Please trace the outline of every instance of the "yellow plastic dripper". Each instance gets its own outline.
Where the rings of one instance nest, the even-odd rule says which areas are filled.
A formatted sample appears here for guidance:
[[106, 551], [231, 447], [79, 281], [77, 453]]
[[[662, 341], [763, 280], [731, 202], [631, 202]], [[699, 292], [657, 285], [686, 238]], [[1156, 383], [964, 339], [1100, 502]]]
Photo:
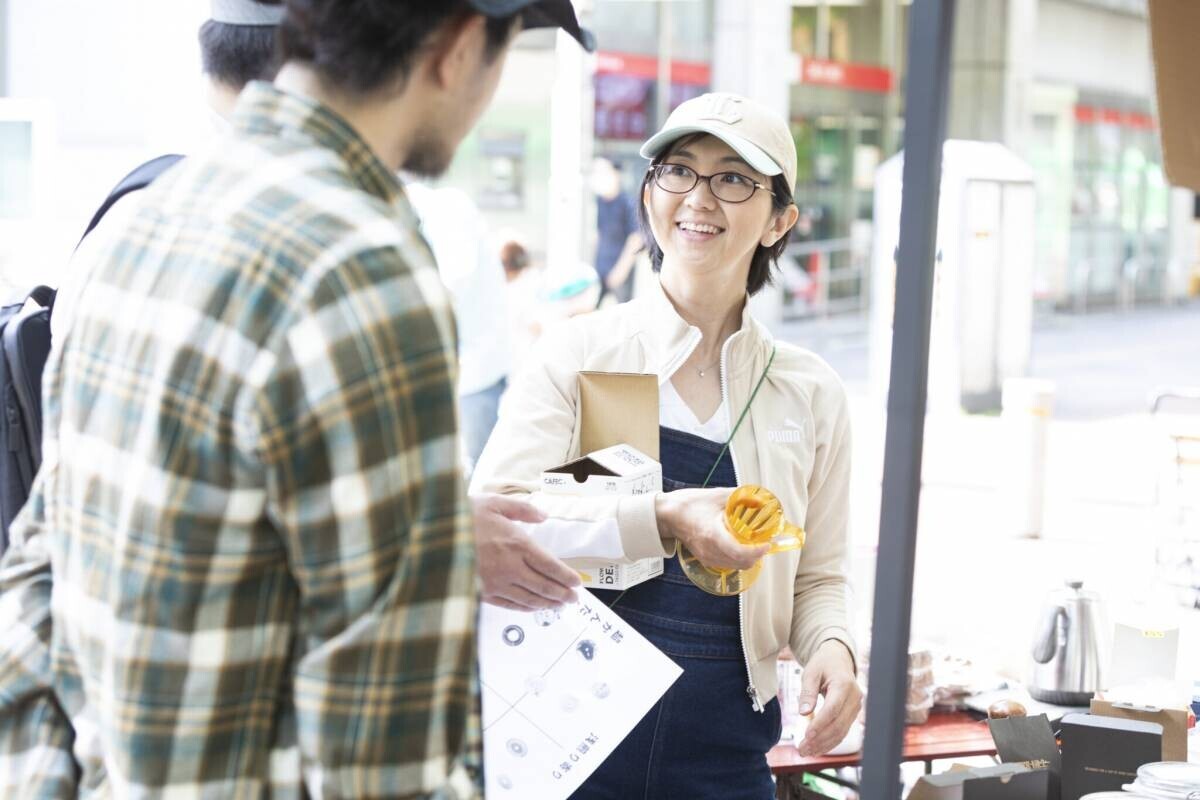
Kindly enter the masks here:
[[[784, 518], [781, 504], [775, 495], [761, 486], [746, 485], [736, 488], [727, 502], [725, 513], [726, 527], [739, 542], [746, 545], [771, 544], [768, 555], [802, 549], [805, 541], [805, 533], [803, 529], [790, 523]], [[742, 570], [710, 568], [704, 565], [681, 544], [678, 549], [681, 567], [690, 580], [700, 588], [714, 595], [727, 596], [739, 594], [749, 588], [757, 578], [763, 568], [761, 559], [748, 569]]]

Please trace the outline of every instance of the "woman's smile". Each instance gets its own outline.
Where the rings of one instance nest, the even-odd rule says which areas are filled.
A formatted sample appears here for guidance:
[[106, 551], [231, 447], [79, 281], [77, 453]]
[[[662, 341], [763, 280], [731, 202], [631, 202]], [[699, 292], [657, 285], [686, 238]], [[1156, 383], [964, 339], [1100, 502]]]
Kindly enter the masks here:
[[725, 229], [714, 224], [687, 220], [680, 220], [675, 223], [676, 228], [685, 240], [697, 242], [705, 242], [710, 241], [723, 233]]

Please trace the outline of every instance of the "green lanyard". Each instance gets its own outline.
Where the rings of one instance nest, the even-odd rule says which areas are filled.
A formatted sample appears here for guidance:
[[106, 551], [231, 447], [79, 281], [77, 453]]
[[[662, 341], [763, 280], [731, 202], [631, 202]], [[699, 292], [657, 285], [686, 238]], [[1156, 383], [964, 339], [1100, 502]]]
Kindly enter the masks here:
[[774, 344], [766, 366], [757, 382], [751, 395], [740, 415], [734, 427], [700, 488], [707, 488], [711, 478], [725, 454], [728, 450], [734, 436], [742, 424], [754, 400], [766, 377], [775, 357], [776, 349]]

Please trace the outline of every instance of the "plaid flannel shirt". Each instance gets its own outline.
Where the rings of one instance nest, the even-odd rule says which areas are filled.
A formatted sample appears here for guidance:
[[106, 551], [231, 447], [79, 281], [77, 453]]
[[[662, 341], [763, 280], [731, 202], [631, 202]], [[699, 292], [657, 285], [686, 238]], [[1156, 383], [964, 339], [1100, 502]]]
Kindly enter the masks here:
[[456, 439], [454, 323], [445, 291], [399, 181], [345, 122], [327, 109], [261, 83], [245, 91], [230, 135], [208, 154], [187, 159], [150, 188], [133, 219], [94, 248], [71, 327], [46, 368], [44, 461], [30, 502], [18, 520], [0, 578], [0, 793], [23, 796], [212, 797], [467, 797], [477, 795], [480, 762], [475, 665], [476, 596], [474, 550]]

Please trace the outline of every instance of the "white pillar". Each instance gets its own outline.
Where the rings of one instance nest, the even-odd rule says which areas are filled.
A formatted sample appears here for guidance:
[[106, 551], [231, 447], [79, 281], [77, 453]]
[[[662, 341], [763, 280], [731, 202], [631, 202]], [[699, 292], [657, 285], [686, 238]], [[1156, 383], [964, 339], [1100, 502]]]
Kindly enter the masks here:
[[[715, 0], [712, 87], [713, 91], [727, 91], [750, 97], [774, 110], [786, 119], [790, 118], [790, 87], [797, 79], [799, 67], [798, 60], [791, 51], [791, 4], [786, 0]], [[752, 300], [752, 313], [762, 322], [772, 329], [781, 322], [783, 305], [781, 281], [775, 286], [766, 286]]]
[[789, 111], [789, 87], [797, 79], [798, 61], [790, 49], [791, 5], [787, 0], [715, 0], [712, 90], [740, 93], [761, 102], [787, 118]]
[[1194, 218], [1195, 195], [1192, 191], [1181, 188], [1171, 188], [1169, 196], [1168, 234], [1169, 238], [1168, 258], [1163, 284], [1162, 302], [1167, 303], [1179, 302], [1188, 298], [1189, 278], [1198, 259], [1197, 244], [1197, 230], [1198, 224]]
[[[550, 181], [548, 197], [547, 257], [546, 269], [551, 275], [575, 272], [588, 257], [586, 250], [589, 232], [585, 222], [594, 215], [594, 203], [586, 176], [592, 158], [594, 105], [592, 85], [593, 57], [583, 51], [576, 41], [559, 30], [556, 45], [556, 67], [551, 94], [550, 123]], [[591, 2], [576, 2], [581, 24], [587, 25]]]
[[9, 12], [7, 0], [0, 0], [0, 97], [6, 96], [8, 92], [7, 85], [8, 67], [8, 61], [11, 50], [8, 44], [9, 32], [8, 18]]
[[1007, 458], [1001, 466], [1000, 499], [1003, 518], [1003, 532], [1018, 536], [1038, 537], [1042, 530], [1046, 475], [1047, 438], [1055, 391], [1054, 383], [1047, 380], [1024, 378], [1010, 378], [1004, 382], [1002, 393], [1002, 420]]
[[1027, 157], [1032, 120], [1031, 101], [1030, 96], [1033, 84], [1034, 62], [1030, 52], [1030, 42], [1034, 41], [1037, 25], [1037, 0], [1009, 0], [1006, 24], [1007, 33], [1005, 46], [1004, 103], [1002, 122], [1002, 142], [1023, 157]]

